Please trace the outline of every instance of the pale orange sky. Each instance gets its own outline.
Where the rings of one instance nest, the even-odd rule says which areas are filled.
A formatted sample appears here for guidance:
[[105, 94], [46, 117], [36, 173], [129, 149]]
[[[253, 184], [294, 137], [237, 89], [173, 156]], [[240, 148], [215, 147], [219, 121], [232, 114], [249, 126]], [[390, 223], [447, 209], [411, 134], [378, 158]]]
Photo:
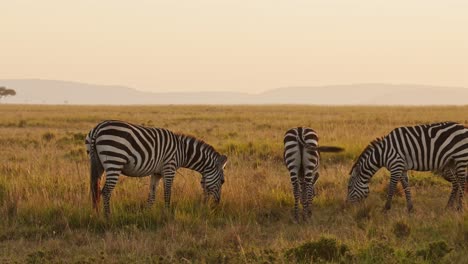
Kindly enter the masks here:
[[324, 0], [284, 1], [266, 0], [233, 1], [211, 0], [160, 1], [84, 0], [76, 1], [58, 0], [0, 1], [0, 79], [15, 78], [34, 78], [78, 81], [99, 84], [120, 84], [148, 91], [190, 91], [207, 90], [257, 92], [280, 87], [377, 82], [384, 83], [406, 83], [468, 87], [468, 1], [464, 0], [356, 0]]

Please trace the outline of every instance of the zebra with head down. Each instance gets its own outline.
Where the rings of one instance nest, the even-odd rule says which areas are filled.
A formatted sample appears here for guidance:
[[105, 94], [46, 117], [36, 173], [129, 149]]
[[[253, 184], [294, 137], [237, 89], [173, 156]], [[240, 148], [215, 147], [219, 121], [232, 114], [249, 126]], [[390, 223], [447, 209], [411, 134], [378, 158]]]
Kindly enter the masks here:
[[431, 124], [396, 128], [384, 137], [372, 141], [362, 153], [354, 164], [350, 172], [347, 200], [351, 202], [357, 201], [367, 197], [369, 193], [369, 182], [372, 176], [382, 167], [386, 167], [391, 174], [385, 210], [391, 209], [391, 203], [398, 181], [402, 184], [407, 202], [407, 210], [412, 212], [413, 208], [407, 170], [426, 171], [434, 171], [442, 175], [452, 183], [452, 192], [447, 206], [453, 206], [454, 200], [458, 200], [457, 209], [462, 211], [463, 203], [463, 190], [467, 175], [468, 157], [468, 128], [460, 124], [452, 122], [444, 122]]
[[318, 146], [318, 135], [313, 129], [306, 127], [297, 127], [289, 129], [285, 134], [284, 139], [284, 162], [290, 173], [290, 177], [293, 189], [294, 201], [295, 199], [294, 212], [295, 220], [298, 221], [298, 213], [299, 201], [303, 207], [303, 219], [311, 215], [310, 204], [315, 194], [314, 186], [319, 177], [320, 152], [339, 152], [344, 150], [338, 147], [324, 146]]
[[[161, 178], [163, 178], [165, 207], [169, 207], [171, 195], [171, 189], [176, 170], [181, 167], [194, 170], [202, 174], [201, 184], [206, 197], [213, 197], [217, 204], [221, 198], [221, 188], [224, 182], [224, 167], [227, 161], [227, 157], [219, 153], [210, 145], [194, 137], [175, 133], [166, 129], [146, 127], [115, 120], [109, 120], [100, 123], [89, 132], [85, 142], [90, 159], [91, 169], [90, 175], [93, 206], [97, 211], [101, 192], [104, 198], [104, 210], [107, 217], [110, 213], [110, 197], [120, 174], [132, 177], [141, 177], [151, 175], [150, 191], [148, 198], [148, 206], [152, 205], [155, 199], [156, 189]], [[99, 182], [103, 171], [107, 175], [104, 186], [101, 191]]]

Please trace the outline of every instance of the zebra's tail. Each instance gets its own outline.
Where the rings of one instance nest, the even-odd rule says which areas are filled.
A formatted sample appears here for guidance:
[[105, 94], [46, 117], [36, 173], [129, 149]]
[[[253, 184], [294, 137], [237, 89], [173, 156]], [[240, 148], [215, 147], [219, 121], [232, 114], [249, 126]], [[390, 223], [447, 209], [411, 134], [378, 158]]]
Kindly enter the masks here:
[[344, 148], [333, 146], [321, 146], [317, 147], [315, 146], [311, 146], [311, 145], [306, 143], [304, 138], [303, 137], [298, 135], [297, 138], [298, 142], [305, 148], [310, 149], [314, 151], [327, 152], [340, 152], [344, 151]]
[[319, 146], [318, 149], [320, 152], [340, 152], [344, 151], [344, 148], [333, 146]]
[[101, 191], [100, 190], [100, 180], [103, 172], [103, 168], [101, 164], [95, 148], [95, 143], [91, 136], [86, 137], [86, 145], [90, 160], [90, 188], [93, 205], [94, 210], [99, 214], [99, 207]]

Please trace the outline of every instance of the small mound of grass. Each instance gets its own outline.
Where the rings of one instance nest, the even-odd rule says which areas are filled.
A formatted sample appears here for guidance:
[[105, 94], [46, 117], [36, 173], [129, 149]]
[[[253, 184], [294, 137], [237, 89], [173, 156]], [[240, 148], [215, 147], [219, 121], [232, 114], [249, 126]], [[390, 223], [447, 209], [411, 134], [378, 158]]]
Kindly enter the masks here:
[[411, 231], [410, 227], [407, 223], [399, 221], [393, 225], [393, 232], [397, 238], [405, 238], [409, 236]]
[[51, 132], [47, 132], [42, 135], [42, 139], [46, 142], [49, 142], [55, 138], [55, 134]]
[[309, 263], [313, 261], [338, 261], [344, 257], [349, 250], [348, 246], [344, 244], [339, 243], [336, 239], [332, 238], [321, 237], [318, 241], [312, 242], [307, 242], [297, 247], [289, 249], [285, 253], [286, 259], [302, 263]]
[[370, 214], [371, 212], [371, 207], [369, 206], [364, 206], [360, 208], [359, 208], [357, 212], [356, 213], [355, 217], [356, 221], [361, 222], [359, 221], [369, 220], [371, 216]]

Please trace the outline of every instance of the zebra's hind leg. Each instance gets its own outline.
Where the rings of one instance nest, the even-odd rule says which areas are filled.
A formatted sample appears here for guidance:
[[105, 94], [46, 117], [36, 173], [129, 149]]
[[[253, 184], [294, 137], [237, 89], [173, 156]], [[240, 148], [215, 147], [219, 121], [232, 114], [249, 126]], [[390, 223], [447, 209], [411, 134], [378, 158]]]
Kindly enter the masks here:
[[147, 207], [148, 209], [151, 208], [154, 203], [156, 196], [156, 191], [159, 184], [160, 180], [162, 177], [162, 175], [160, 174], [153, 174], [152, 176], [151, 174], [150, 186], [150, 190], [147, 202]]
[[467, 172], [466, 167], [468, 164], [468, 162], [462, 161], [456, 163], [457, 173], [456, 181], [457, 183], [457, 193], [458, 199], [457, 210], [459, 211], [463, 211], [463, 192], [464, 192], [463, 188], [465, 185], [465, 181], [467, 176]]
[[110, 214], [110, 200], [112, 192], [115, 187], [116, 183], [118, 182], [118, 178], [121, 172], [121, 169], [117, 168], [106, 168], [106, 175], [105, 184], [102, 190], [103, 201], [104, 205], [104, 213], [106, 218], [109, 218]]
[[292, 181], [294, 200], [294, 218], [296, 222], [299, 222], [299, 207], [301, 192], [301, 190], [299, 182], [296, 177], [296, 179], [293, 183]]
[[319, 176], [319, 174], [320, 173], [311, 171], [306, 174], [305, 181], [305, 188], [303, 188], [303, 196], [305, 197], [304, 206], [304, 213], [307, 219], [309, 219], [312, 215], [312, 211], [311, 209], [312, 205], [312, 201], [315, 195], [314, 186]]
[[465, 178], [463, 177], [458, 177], [458, 189], [457, 187], [458, 196], [457, 211], [463, 211], [463, 201], [465, 182]]
[[413, 203], [411, 198], [411, 194], [409, 184], [409, 179], [407, 173], [408, 172], [403, 172], [402, 176], [400, 180], [405, 193], [406, 200], [407, 204], [407, 209], [409, 213], [413, 212]]
[[311, 211], [312, 204], [312, 200], [314, 196], [314, 192], [313, 187], [314, 189], [313, 183], [312, 181], [308, 182], [307, 180], [305, 190], [306, 194], [306, 198], [304, 212], [308, 220], [312, 215], [312, 209]]
[[299, 168], [300, 164], [298, 165], [291, 164], [287, 166], [290, 173], [290, 181], [291, 181], [294, 200], [294, 222], [298, 222], [299, 218], [299, 214], [298, 209], [299, 211], [299, 205], [301, 197], [301, 189], [299, 176], [300, 174], [300, 170]]
[[446, 208], [452, 208], [454, 207], [454, 203], [458, 192], [459, 185], [457, 180], [456, 177], [454, 177], [452, 182], [452, 188], [450, 196], [448, 201], [447, 204]]

